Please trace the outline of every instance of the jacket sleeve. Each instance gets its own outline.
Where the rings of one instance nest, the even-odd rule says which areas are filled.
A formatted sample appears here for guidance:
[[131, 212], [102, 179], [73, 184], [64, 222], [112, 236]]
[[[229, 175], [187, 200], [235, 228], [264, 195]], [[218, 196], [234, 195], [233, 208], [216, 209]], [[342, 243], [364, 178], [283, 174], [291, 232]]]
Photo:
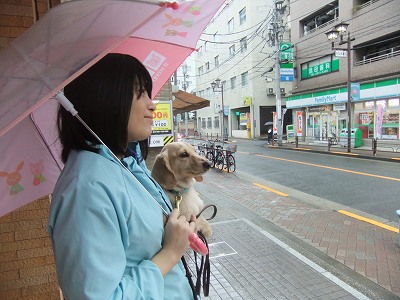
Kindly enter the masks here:
[[[50, 215], [49, 230], [52, 241], [60, 286], [66, 299], [164, 299], [164, 279], [158, 267], [149, 260], [143, 260], [134, 265], [131, 269], [126, 269], [127, 262], [126, 251], [129, 242], [128, 238], [128, 230], [124, 214], [123, 208], [110, 199], [110, 195], [107, 190], [98, 186], [91, 186], [77, 187], [75, 181], [75, 185], [64, 188], [62, 194], [55, 202]], [[124, 196], [119, 194], [111, 196], [117, 199]]]

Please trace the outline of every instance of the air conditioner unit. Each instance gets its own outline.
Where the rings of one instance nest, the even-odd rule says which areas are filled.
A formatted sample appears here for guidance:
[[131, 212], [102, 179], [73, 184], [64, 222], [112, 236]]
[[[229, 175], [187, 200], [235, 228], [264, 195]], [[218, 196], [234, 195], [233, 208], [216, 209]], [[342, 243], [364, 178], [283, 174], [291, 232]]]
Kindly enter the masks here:
[[281, 89], [281, 94], [284, 95], [285, 93], [285, 88], [281, 88], [280, 91]]
[[274, 95], [274, 91], [273, 88], [267, 88], [267, 95]]

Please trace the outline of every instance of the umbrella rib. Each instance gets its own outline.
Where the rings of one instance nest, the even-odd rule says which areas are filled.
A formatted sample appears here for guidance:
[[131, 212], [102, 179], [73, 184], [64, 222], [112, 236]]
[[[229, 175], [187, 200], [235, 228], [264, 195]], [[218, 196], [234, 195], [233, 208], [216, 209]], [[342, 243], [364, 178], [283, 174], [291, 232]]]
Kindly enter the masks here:
[[61, 166], [51, 150], [49, 145], [48, 145], [47, 141], [42, 132], [40, 129], [40, 127], [36, 124], [34, 120], [34, 117], [31, 113], [29, 118], [33, 124], [38, 134], [39, 134], [47, 149], [54, 161], [60, 170], [60, 171], [62, 170], [62, 166]]

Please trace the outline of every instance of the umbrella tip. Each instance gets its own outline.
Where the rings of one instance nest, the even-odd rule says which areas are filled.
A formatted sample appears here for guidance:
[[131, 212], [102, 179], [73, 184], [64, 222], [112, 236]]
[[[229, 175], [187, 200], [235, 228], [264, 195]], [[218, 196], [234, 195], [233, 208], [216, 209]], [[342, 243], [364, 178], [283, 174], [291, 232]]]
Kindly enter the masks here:
[[160, 2], [159, 6], [161, 7], [166, 6], [168, 8], [172, 8], [173, 10], [177, 10], [179, 7], [179, 3], [177, 2]]

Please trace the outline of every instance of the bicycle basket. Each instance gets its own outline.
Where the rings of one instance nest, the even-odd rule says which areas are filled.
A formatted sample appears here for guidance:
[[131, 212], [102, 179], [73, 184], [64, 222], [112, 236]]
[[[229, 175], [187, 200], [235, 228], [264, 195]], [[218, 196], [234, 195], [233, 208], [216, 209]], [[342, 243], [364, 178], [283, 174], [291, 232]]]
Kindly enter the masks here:
[[227, 151], [233, 153], [235, 153], [237, 150], [237, 145], [228, 145], [226, 148]]

